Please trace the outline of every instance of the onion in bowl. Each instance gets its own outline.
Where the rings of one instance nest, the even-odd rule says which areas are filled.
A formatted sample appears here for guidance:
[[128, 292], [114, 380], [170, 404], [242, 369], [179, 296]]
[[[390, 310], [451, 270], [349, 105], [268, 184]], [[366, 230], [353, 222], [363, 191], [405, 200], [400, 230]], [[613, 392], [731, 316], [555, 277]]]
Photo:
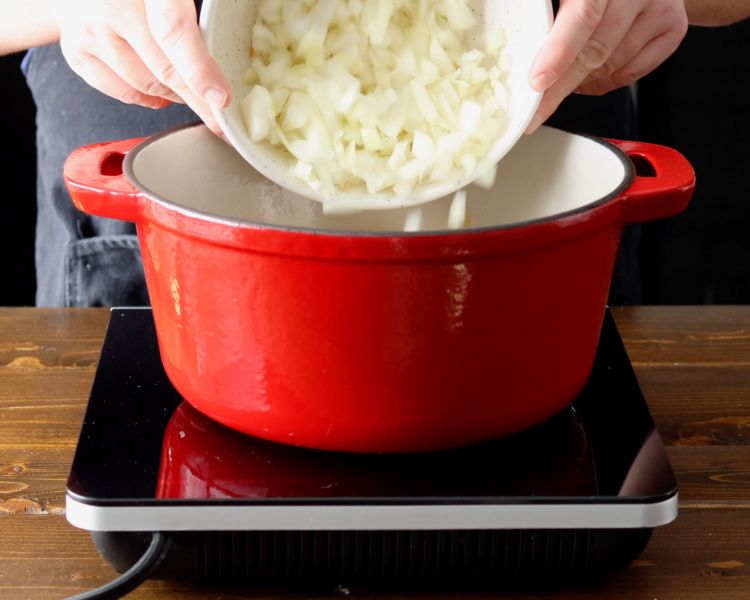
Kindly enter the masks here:
[[289, 174], [325, 196], [340, 210], [336, 195], [361, 187], [370, 195], [386, 192], [405, 199], [417, 184], [453, 181], [474, 173], [478, 164], [507, 126], [508, 88], [504, 30], [495, 26], [485, 29], [464, 0], [260, 0], [251, 33], [250, 64], [244, 79], [251, 88], [240, 104], [248, 136], [255, 142], [267, 143], [287, 154]]

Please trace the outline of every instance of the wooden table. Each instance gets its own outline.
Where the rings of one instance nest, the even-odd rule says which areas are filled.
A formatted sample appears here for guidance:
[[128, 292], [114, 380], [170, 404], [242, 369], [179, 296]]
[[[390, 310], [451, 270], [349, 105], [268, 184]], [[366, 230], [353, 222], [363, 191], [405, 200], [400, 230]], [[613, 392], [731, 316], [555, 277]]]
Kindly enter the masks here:
[[[680, 485], [680, 514], [677, 522], [656, 531], [649, 546], [634, 564], [605, 581], [562, 591], [520, 591], [492, 594], [471, 593], [473, 597], [651, 600], [750, 600], [750, 307], [637, 307], [612, 310], [665, 443]], [[28, 309], [0, 309], [0, 599], [59, 598], [98, 586], [116, 575], [95, 552], [87, 532], [74, 529], [64, 518], [65, 483], [109, 313], [103, 309]], [[132, 598], [185, 598], [306, 597], [282, 591], [250, 593], [194, 589], [181, 583], [150, 581], [133, 594]], [[351, 588], [351, 596], [402, 599], [404, 594], [367, 594]], [[463, 596], [447, 594], [429, 594], [429, 598]], [[317, 597], [336, 596], [335, 590]]]

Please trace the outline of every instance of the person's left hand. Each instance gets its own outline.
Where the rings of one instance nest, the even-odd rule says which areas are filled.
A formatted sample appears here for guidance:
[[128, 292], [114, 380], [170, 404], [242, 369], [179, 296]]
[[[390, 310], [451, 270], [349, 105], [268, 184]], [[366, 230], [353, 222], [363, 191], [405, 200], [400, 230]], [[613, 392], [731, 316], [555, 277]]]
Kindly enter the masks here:
[[528, 78], [532, 87], [544, 93], [540, 106], [527, 131], [531, 133], [550, 117], [564, 99], [573, 92], [592, 95], [599, 95], [633, 83], [653, 70], [675, 51], [686, 33], [688, 23], [683, 0], [561, 0], [558, 14], [547, 41], [536, 58]]
[[195, 3], [191, 0], [69, 0], [52, 2], [51, 18], [57, 29], [62, 52], [70, 67], [91, 86], [103, 93], [123, 102], [158, 109], [172, 102], [187, 103], [214, 133], [221, 136], [221, 131], [212, 111], [224, 108], [231, 101], [231, 88], [225, 76], [207, 50], [198, 25]]

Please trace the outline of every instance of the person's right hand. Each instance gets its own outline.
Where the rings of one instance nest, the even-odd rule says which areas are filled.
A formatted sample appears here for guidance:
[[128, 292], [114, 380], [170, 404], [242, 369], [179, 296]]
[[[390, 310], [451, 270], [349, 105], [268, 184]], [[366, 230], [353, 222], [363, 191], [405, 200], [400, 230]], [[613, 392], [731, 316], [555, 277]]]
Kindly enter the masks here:
[[547, 41], [536, 57], [530, 75], [530, 82], [533, 88], [544, 93], [541, 103], [526, 133], [532, 133], [552, 114], [566, 97], [575, 91], [583, 94], [600, 95], [621, 87], [629, 85], [653, 70], [677, 49], [687, 30], [688, 23], [683, 0], [561, 0], [558, 14]]
[[54, 3], [59, 13], [56, 18], [62, 51], [71, 68], [90, 85], [102, 92], [123, 102], [159, 109], [173, 102], [187, 103], [216, 134], [221, 133], [209, 107], [224, 108], [230, 101], [231, 92], [228, 81], [208, 52], [198, 26], [195, 6], [192, 0], [68, 0]]

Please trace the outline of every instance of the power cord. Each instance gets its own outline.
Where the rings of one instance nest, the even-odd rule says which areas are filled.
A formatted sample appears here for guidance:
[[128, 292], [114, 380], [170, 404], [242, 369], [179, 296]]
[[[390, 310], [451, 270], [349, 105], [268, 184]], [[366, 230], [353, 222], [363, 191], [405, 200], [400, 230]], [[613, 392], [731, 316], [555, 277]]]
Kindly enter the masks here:
[[173, 537], [163, 532], [153, 532], [150, 544], [139, 560], [129, 569], [112, 581], [97, 588], [68, 598], [67, 600], [113, 600], [121, 598], [135, 589], [151, 575], [167, 555], [173, 544]]

